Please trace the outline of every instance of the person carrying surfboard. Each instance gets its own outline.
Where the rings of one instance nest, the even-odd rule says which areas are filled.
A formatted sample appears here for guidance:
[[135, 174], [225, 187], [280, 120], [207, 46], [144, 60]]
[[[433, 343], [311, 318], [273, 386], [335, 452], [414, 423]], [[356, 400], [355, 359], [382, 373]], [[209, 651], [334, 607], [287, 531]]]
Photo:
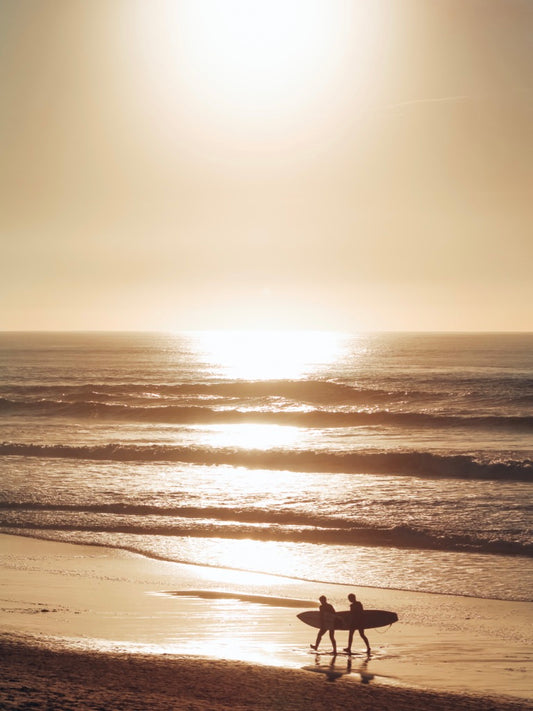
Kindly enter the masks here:
[[311, 644], [310, 646], [313, 650], [317, 651], [321, 640], [326, 631], [329, 631], [329, 636], [332, 644], [334, 656], [337, 653], [335, 636], [334, 632], [335, 616], [336, 615], [334, 607], [328, 602], [326, 597], [323, 595], [319, 597], [320, 604], [319, 608], [320, 616], [320, 628], [318, 632], [315, 644]]
[[371, 651], [368, 639], [365, 634], [362, 620], [363, 614], [363, 606], [361, 602], [357, 601], [355, 594], [351, 593], [347, 596], [350, 603], [350, 614], [349, 629], [348, 646], [343, 651], [348, 654], [351, 654], [351, 649], [354, 633], [357, 628], [359, 634], [365, 643], [367, 650], [367, 654], [370, 655]]

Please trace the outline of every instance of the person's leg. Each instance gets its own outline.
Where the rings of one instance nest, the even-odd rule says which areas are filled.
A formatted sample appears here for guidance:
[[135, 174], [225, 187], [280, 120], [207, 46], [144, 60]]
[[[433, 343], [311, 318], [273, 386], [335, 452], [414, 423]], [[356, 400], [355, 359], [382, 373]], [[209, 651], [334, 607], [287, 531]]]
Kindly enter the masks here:
[[336, 654], [337, 650], [336, 649], [336, 643], [334, 631], [332, 628], [330, 631], [329, 629], [329, 634], [333, 649], [333, 653]]
[[350, 629], [349, 631], [348, 642], [347, 646], [343, 651], [349, 654], [351, 653], [351, 649], [353, 638], [354, 633], [354, 629]]
[[364, 629], [360, 628], [362, 629], [359, 629], [359, 633], [361, 637], [365, 643], [368, 655], [369, 653], [370, 655], [371, 650], [368, 639], [364, 633]]
[[314, 645], [312, 644], [309, 646], [316, 651], [318, 648], [323, 635], [324, 634], [326, 630], [320, 629], [317, 635], [316, 641]]

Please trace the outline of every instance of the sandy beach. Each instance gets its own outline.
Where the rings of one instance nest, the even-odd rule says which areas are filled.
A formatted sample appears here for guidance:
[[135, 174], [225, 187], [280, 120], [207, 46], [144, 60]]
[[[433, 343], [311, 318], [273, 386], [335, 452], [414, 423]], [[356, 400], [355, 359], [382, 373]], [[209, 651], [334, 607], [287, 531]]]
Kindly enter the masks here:
[[343, 709], [397, 711], [425, 711], [430, 708], [436, 711], [518, 711], [532, 708], [531, 704], [525, 701], [440, 693], [372, 684], [364, 685], [345, 680], [329, 683], [320, 675], [305, 674], [295, 670], [232, 662], [163, 655], [149, 656], [124, 653], [69, 652], [3, 642], [2, 655], [1, 709], [184, 709], [188, 711], [227, 710], [333, 711]]
[[[329, 643], [323, 642], [324, 653], [316, 656], [308, 651], [315, 632], [295, 618], [298, 611], [315, 607], [318, 595], [324, 593], [341, 610], [351, 589], [338, 585], [321, 585], [284, 578], [158, 561], [125, 551], [2, 535], [0, 539], [1, 564], [2, 682], [0, 690], [0, 708], [84, 708], [291, 709], [352, 708], [533, 709], [533, 604], [363, 588], [356, 591], [366, 607], [396, 610], [400, 621], [387, 630], [369, 630], [372, 655], [369, 660], [355, 642], [353, 657], [327, 655]], [[339, 648], [345, 645], [344, 633], [337, 633]]]

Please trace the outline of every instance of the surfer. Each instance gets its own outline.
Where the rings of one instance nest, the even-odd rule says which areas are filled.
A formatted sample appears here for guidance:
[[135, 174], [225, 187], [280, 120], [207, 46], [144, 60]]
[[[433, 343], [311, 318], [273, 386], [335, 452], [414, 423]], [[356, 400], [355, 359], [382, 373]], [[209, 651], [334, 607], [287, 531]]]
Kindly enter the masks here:
[[329, 631], [329, 636], [332, 643], [333, 650], [333, 654], [336, 655], [336, 642], [334, 633], [335, 611], [334, 607], [328, 602], [326, 597], [323, 595], [319, 597], [320, 604], [319, 608], [320, 616], [320, 628], [318, 632], [315, 644], [311, 644], [310, 646], [313, 650], [317, 651], [321, 640], [326, 631]]
[[354, 633], [357, 628], [360, 636], [365, 643], [367, 650], [367, 654], [370, 655], [371, 651], [368, 639], [364, 633], [364, 629], [362, 625], [363, 604], [357, 600], [355, 594], [351, 593], [347, 596], [350, 603], [350, 614], [349, 629], [348, 646], [342, 650], [348, 654], [351, 654], [351, 649]]

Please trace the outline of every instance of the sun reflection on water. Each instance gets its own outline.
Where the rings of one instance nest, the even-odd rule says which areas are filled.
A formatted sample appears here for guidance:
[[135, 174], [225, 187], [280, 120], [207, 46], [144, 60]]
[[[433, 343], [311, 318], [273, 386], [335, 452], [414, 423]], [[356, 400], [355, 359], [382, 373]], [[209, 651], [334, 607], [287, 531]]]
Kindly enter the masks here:
[[298, 379], [330, 365], [338, 359], [347, 338], [341, 333], [316, 331], [210, 331], [196, 334], [197, 344], [207, 361], [211, 363], [214, 374], [220, 374], [231, 379], [253, 380]]
[[235, 584], [244, 586], [249, 590], [256, 586], [264, 586], [269, 577], [279, 585], [280, 578], [267, 571], [279, 571], [280, 576], [291, 576], [297, 568], [298, 557], [302, 554], [297, 544], [289, 543], [280, 544], [276, 541], [260, 541], [249, 539], [233, 539], [229, 541], [225, 539], [210, 539], [209, 546], [216, 550], [217, 564], [216, 574], [210, 568], [209, 575], [217, 578], [220, 583], [224, 583], [231, 589]]
[[197, 439], [212, 447], [230, 447], [265, 450], [273, 448], [290, 447], [296, 444], [298, 437], [301, 437], [301, 432], [298, 427], [274, 425], [266, 425], [247, 423], [228, 425], [214, 425], [208, 428], [198, 428], [201, 432]]

